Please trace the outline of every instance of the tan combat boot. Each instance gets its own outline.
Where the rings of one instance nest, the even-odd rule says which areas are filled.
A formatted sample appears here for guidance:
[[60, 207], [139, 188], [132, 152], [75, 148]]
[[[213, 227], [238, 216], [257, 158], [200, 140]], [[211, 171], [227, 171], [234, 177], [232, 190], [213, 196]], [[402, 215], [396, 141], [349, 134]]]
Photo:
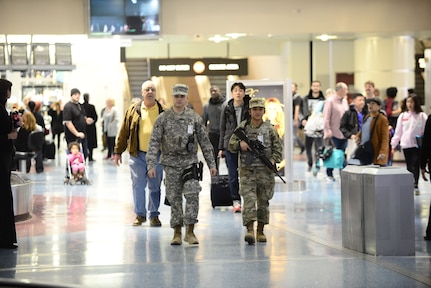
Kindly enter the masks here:
[[181, 245], [182, 243], [182, 234], [181, 230], [182, 226], [178, 225], [174, 227], [174, 235], [171, 241], [171, 245]]
[[190, 225], [186, 225], [186, 233], [184, 239], [184, 241], [188, 242], [190, 244], [199, 244], [199, 242], [197, 238], [194, 233], [194, 224], [188, 224]]
[[258, 222], [257, 231], [257, 242], [267, 242], [267, 239], [263, 232], [264, 228], [264, 223], [260, 222]]
[[255, 243], [254, 228], [254, 221], [250, 221], [246, 226], [247, 228], [247, 232], [244, 239], [245, 239], [246, 243], [247, 241], [249, 245], [251, 245]]

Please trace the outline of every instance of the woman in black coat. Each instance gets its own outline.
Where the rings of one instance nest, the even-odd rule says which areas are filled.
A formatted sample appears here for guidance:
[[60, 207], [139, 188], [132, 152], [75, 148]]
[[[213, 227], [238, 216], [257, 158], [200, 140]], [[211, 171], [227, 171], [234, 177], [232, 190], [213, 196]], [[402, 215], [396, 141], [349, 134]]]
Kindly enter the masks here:
[[89, 95], [90, 94], [86, 93], [83, 95], [84, 99], [84, 103], [82, 106], [84, 107], [86, 114], [86, 116], [93, 119], [94, 120], [92, 124], [87, 126], [86, 134], [88, 143], [88, 153], [89, 161], [94, 161], [93, 156], [93, 149], [97, 148], [97, 136], [96, 127], [95, 123], [97, 122], [98, 118], [97, 112], [96, 111], [95, 106], [89, 103]]
[[15, 249], [19, 246], [16, 245], [17, 241], [15, 222], [14, 215], [11, 182], [10, 183], [13, 152], [13, 139], [16, 139], [17, 133], [13, 126], [13, 122], [6, 108], [6, 101], [10, 98], [12, 83], [9, 81], [4, 79], [0, 79], [0, 161], [0, 249]]

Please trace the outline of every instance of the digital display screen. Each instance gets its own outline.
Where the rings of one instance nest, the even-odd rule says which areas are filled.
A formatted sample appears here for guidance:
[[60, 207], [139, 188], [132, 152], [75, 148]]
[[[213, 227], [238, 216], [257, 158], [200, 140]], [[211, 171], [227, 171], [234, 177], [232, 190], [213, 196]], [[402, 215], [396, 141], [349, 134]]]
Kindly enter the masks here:
[[156, 36], [160, 35], [160, 0], [90, 0], [90, 12], [90, 29], [89, 34], [92, 36], [130, 35], [143, 35]]

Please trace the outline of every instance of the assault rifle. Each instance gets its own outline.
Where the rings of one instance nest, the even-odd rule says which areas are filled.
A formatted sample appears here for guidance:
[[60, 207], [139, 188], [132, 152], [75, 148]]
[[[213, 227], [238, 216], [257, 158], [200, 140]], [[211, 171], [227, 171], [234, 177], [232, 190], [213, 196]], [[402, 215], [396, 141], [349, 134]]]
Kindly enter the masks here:
[[262, 143], [258, 140], [253, 140], [249, 139], [245, 133], [244, 129], [238, 128], [239, 129], [235, 129], [234, 134], [241, 140], [246, 142], [250, 148], [250, 151], [255, 157], [260, 159], [263, 164], [269, 168], [286, 184], [285, 180], [281, 177], [276, 168], [266, 156], [264, 153], [264, 148], [265, 148]]

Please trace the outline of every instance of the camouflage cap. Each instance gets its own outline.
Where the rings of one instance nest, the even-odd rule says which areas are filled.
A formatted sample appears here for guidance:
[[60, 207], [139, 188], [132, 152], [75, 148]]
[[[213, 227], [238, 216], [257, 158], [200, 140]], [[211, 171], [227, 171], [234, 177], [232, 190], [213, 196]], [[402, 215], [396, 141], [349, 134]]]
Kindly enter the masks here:
[[172, 95], [183, 95], [187, 96], [188, 95], [188, 91], [189, 87], [187, 85], [183, 84], [177, 84], [173, 86], [173, 90]]
[[250, 99], [249, 103], [249, 107], [250, 109], [253, 108], [258, 107], [265, 108], [265, 99], [263, 98], [254, 98]]

